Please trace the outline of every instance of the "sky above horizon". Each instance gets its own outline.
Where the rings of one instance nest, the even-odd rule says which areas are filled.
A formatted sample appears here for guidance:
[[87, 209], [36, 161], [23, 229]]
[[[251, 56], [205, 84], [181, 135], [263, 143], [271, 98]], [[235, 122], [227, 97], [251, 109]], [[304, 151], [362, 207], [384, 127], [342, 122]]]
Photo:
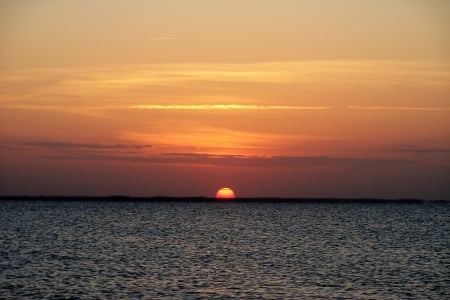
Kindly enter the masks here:
[[450, 199], [450, 2], [444, 0], [316, 1], [272, 0], [112, 1], [0, 0], [0, 195], [58, 195], [213, 196], [220, 187], [232, 187], [238, 197], [280, 197], [401, 198]]

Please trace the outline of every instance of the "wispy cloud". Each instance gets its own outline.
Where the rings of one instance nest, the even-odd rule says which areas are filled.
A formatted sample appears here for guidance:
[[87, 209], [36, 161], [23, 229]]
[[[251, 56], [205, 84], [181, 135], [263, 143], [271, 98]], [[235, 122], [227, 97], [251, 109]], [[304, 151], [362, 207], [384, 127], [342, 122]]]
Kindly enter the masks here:
[[107, 144], [85, 143], [64, 142], [44, 141], [36, 141], [32, 142], [24, 142], [19, 145], [25, 146], [36, 147], [40, 147], [52, 149], [79, 149], [102, 150], [127, 150], [132, 149], [137, 150], [144, 149], [152, 147], [152, 145], [142, 144]]
[[[18, 104], [6, 104], [0, 106], [1, 108], [8, 109], [31, 110], [56, 111], [95, 115], [99, 112], [103, 110], [139, 109], [140, 110], [254, 110], [252, 111], [263, 110], [267, 111], [274, 110], [331, 110], [337, 108], [334, 106], [309, 106], [287, 105], [279, 105], [237, 104], [149, 104], [121, 105], [107, 104], [94, 106], [90, 105], [77, 106], [63, 105], [54, 105]], [[352, 110], [383, 111], [450, 111], [450, 107], [437, 107], [415, 106], [359, 106], [351, 105], [345, 107], [345, 109]]]
[[[262, 62], [249, 64], [191, 63], [118, 65], [57, 69], [35, 69], [15, 71], [7, 71], [0, 73], [0, 103], [4, 105], [47, 105], [47, 109], [54, 107], [66, 108], [70, 106], [83, 109], [88, 106], [117, 105], [129, 104], [141, 109], [267, 109], [327, 109], [331, 106], [342, 106], [349, 105], [360, 98], [358, 91], [366, 91], [370, 106], [349, 106], [348, 109], [371, 110], [450, 110], [445, 102], [450, 74], [444, 65], [416, 62], [403, 63], [384, 61], [363, 61], [304, 61]], [[398, 106], [388, 106], [391, 99], [405, 92], [411, 92], [411, 99], [404, 99], [396, 102]], [[430, 91], [437, 95], [434, 99], [426, 99], [420, 94], [424, 91]], [[349, 94], [346, 101], [341, 98], [342, 90], [355, 90], [355, 95]], [[378, 98], [377, 92], [390, 91], [395, 86], [395, 92], [385, 94], [389, 97]], [[173, 37], [161, 35], [152, 37], [157, 41], [173, 39]], [[212, 108], [203, 104], [216, 105]], [[374, 102], [383, 106], [373, 106]], [[242, 104], [241, 107], [230, 105]], [[420, 88], [421, 93], [415, 93]]]
[[422, 106], [424, 107], [418, 106], [355, 106], [351, 105], [353, 106], [347, 106], [347, 109], [354, 110], [363, 110], [384, 111], [389, 110], [396, 111], [450, 111], [450, 107], [428, 107]]
[[303, 106], [281, 105], [250, 105], [228, 104], [201, 104], [199, 105], [134, 105], [127, 107], [137, 109], [162, 110], [325, 110], [332, 109], [334, 106]]
[[322, 156], [256, 156], [234, 155], [215, 155], [200, 153], [162, 153], [160, 157], [160, 161], [196, 164], [205, 164], [240, 167], [255, 167], [298, 168], [311, 167], [325, 165], [345, 165], [360, 168], [375, 167], [386, 164], [398, 164], [413, 163], [409, 160], [399, 159], [383, 159], [361, 158], [341, 158]]
[[155, 40], [173, 40], [176, 38], [172, 37], [165, 37], [161, 36], [163, 37], [153, 37], [150, 39]]
[[[361, 169], [372, 168], [377, 168], [384, 166], [401, 165], [414, 163], [416, 161], [403, 159], [384, 159], [362, 158], [354, 158], [350, 157], [342, 158], [322, 156], [258, 156], [236, 155], [221, 155], [205, 153], [187, 152], [182, 153], [172, 152], [145, 155], [145, 156], [135, 153], [121, 153], [97, 151], [62, 151], [57, 155], [38, 154], [40, 158], [62, 159], [97, 160], [122, 161], [137, 163], [159, 164], [211, 166], [234, 167], [275, 168], [304, 168], [326, 166], [342, 166]], [[32, 145], [39, 146], [44, 146], [56, 150], [79, 149], [83, 148], [97, 150], [136, 147], [136, 145], [105, 145], [89, 144], [57, 143], [46, 142], [48, 143], [32, 143]]]
[[417, 154], [437, 154], [441, 153], [443, 154], [450, 153], [450, 148], [440, 148], [422, 147], [414, 145], [401, 145], [393, 147], [389, 150], [396, 152], [412, 153]]
[[94, 106], [86, 105], [81, 106], [60, 105], [62, 106], [54, 105], [17, 104], [8, 104], [6, 105], [0, 105], [0, 108], [8, 109], [25, 110], [48, 111], [71, 113], [94, 116], [102, 116], [101, 112], [116, 110], [127, 110], [131, 109], [142, 110], [173, 110], [196, 111], [219, 110], [223, 111], [232, 110], [262, 111], [293, 110], [330, 110], [334, 108], [334, 106], [305, 106], [283, 105], [251, 105], [229, 104], [158, 104], [121, 105], [109, 105], [107, 104]]

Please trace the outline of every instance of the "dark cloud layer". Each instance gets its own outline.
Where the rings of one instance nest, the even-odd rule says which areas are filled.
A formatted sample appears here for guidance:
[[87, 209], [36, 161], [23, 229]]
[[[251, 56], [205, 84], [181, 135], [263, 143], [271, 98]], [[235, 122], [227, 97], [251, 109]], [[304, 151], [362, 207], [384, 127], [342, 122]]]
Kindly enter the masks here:
[[323, 166], [343, 166], [355, 168], [371, 168], [389, 165], [411, 164], [416, 161], [404, 159], [383, 159], [367, 158], [316, 156], [257, 156], [235, 155], [220, 155], [204, 153], [188, 152], [170, 152], [155, 154], [144, 154], [135, 150], [151, 149], [152, 145], [142, 144], [101, 144], [70, 142], [42, 141], [20, 143], [20, 145], [30, 148], [43, 148], [53, 150], [59, 154], [50, 156], [40, 154], [39, 157], [57, 159], [103, 160], [133, 162], [139, 163], [172, 164], [209, 165], [237, 167], [285, 168], [301, 168]]
[[136, 150], [153, 147], [152, 145], [142, 144], [99, 144], [87, 143], [65, 142], [41, 141], [37, 141], [33, 142], [29, 142], [22, 143], [20, 144], [24, 146], [36, 147], [40, 147], [52, 149], [80, 149], [101, 150], [123, 150], [132, 149]]
[[432, 154], [441, 153], [450, 153], [450, 148], [427, 148], [421, 147], [414, 145], [398, 145], [400, 146], [393, 147], [391, 150], [398, 152], [412, 153], [419, 154], [424, 154], [428, 153]]
[[410, 163], [413, 161], [405, 160], [390, 160], [363, 158], [338, 158], [322, 156], [267, 156], [251, 156], [229, 155], [216, 155], [193, 153], [162, 153], [160, 160], [182, 162], [187, 163], [238, 166], [261, 167], [291, 167], [295, 168], [300, 167], [306, 167], [324, 165], [349, 165], [357, 167], [373, 167], [382, 164], [399, 164]]
[[411, 160], [391, 159], [351, 158], [338, 158], [321, 156], [317, 157], [287, 156], [253, 156], [231, 155], [214, 155], [198, 153], [162, 153], [158, 155], [143, 156], [141, 155], [123, 155], [103, 153], [80, 153], [78, 154], [65, 156], [64, 158], [79, 159], [104, 160], [123, 161], [141, 163], [168, 164], [210, 165], [236, 167], [251, 167], [274, 168], [300, 168], [322, 166], [339, 165], [357, 168], [371, 168], [389, 165], [410, 164], [415, 162]]

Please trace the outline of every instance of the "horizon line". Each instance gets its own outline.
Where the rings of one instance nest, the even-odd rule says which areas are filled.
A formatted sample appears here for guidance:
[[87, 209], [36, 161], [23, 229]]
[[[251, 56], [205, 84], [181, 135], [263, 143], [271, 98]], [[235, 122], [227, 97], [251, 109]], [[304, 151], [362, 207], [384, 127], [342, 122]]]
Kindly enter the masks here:
[[409, 197], [393, 198], [359, 197], [282, 197], [278, 196], [258, 197], [239, 197], [228, 199], [219, 199], [213, 196], [166, 196], [162, 195], [154, 196], [140, 196], [118, 195], [105, 195], [101, 196], [79, 195], [0, 195], [0, 201], [5, 200], [30, 200], [34, 199], [43, 200], [54, 200], [58, 198], [63, 201], [78, 200], [103, 200], [107, 201], [124, 200], [136, 201], [173, 202], [181, 201], [202, 202], [214, 201], [225, 202], [281, 202], [376, 202], [387, 202], [392, 203], [396, 202], [411, 203], [420, 203], [433, 202], [450, 203], [450, 199], [436, 199], [414, 198]]

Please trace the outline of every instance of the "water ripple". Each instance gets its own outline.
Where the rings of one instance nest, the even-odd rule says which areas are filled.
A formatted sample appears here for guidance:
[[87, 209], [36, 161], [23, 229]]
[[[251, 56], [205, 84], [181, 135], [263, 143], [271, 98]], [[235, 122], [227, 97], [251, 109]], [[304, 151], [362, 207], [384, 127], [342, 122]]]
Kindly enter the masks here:
[[344, 204], [317, 203], [179, 203], [4, 201], [0, 203], [0, 299], [235, 299], [240, 298], [263, 299], [442, 299], [450, 297], [450, 282], [448, 278], [450, 267], [450, 210], [448, 205], [422, 204], [413, 205], [348, 203]]

